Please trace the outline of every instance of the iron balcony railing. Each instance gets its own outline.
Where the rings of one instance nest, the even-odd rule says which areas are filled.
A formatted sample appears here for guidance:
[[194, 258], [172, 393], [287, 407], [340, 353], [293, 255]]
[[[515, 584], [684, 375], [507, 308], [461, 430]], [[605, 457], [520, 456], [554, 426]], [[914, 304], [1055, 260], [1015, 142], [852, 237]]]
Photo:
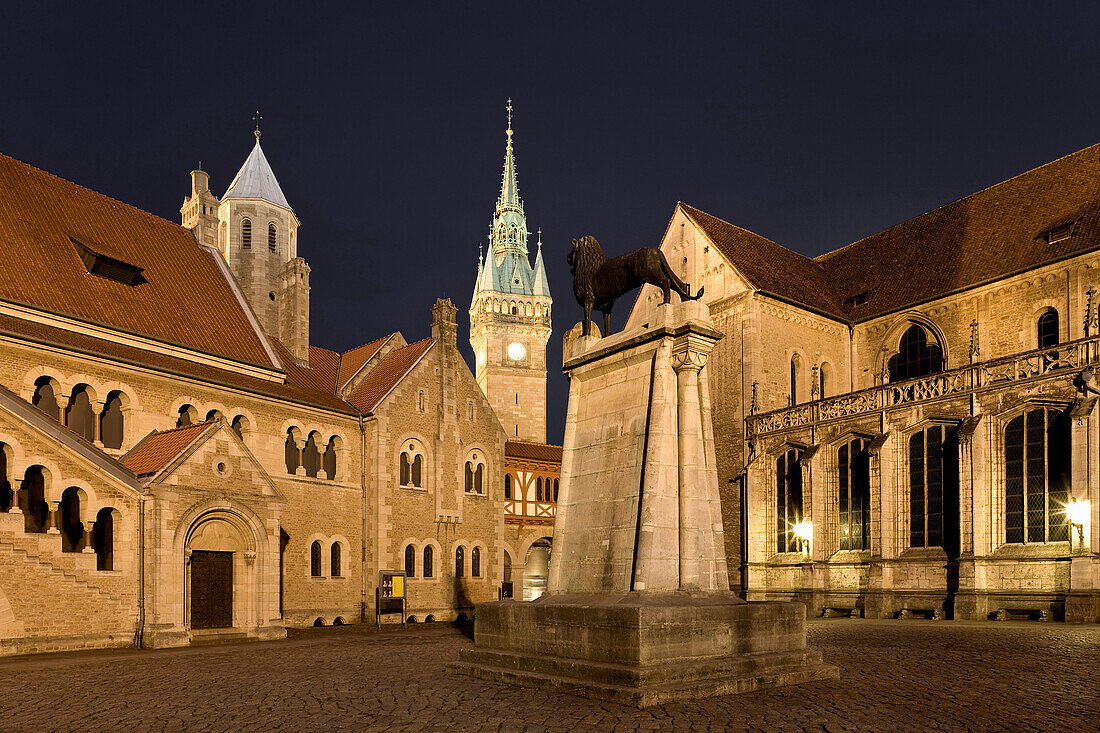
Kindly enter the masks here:
[[1100, 336], [1093, 336], [1075, 341], [973, 364], [923, 377], [890, 383], [750, 416], [746, 419], [748, 435], [761, 435], [807, 426], [812, 426], [858, 415], [887, 410], [915, 403], [968, 395], [996, 389], [1010, 382], [1025, 382], [1057, 374], [1069, 376], [1088, 365], [1100, 362]]

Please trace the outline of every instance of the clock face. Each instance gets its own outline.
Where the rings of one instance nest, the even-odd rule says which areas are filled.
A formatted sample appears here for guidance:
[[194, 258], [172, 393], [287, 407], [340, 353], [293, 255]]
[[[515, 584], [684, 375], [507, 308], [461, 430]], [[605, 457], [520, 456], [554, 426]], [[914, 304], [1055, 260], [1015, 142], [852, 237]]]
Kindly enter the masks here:
[[510, 359], [514, 361], [520, 361], [524, 358], [526, 351], [524, 345], [518, 342], [513, 342], [507, 346], [507, 353]]

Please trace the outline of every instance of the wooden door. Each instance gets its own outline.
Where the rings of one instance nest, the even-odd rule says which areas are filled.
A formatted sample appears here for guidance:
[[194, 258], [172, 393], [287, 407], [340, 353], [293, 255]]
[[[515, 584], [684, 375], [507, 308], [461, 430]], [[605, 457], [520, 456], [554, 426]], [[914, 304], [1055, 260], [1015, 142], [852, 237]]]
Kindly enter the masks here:
[[218, 628], [227, 628], [232, 626], [233, 565], [233, 552], [193, 551], [191, 558], [191, 627], [195, 629]]

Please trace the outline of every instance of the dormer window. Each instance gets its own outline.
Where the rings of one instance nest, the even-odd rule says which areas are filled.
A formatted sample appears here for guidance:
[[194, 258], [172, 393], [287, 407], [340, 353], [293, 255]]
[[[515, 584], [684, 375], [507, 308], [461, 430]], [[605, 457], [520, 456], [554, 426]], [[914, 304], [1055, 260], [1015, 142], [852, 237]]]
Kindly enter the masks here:
[[850, 307], [860, 306], [866, 303], [869, 297], [871, 290], [866, 290], [849, 297], [845, 302], [846, 305]]
[[1045, 240], [1047, 244], [1054, 244], [1066, 240], [1072, 236], [1074, 227], [1076, 222], [1070, 222], [1065, 224], [1055, 227], [1045, 232], [1041, 237]]
[[69, 236], [89, 274], [108, 279], [130, 286], [135, 286], [148, 282], [143, 275], [144, 268], [98, 253]]

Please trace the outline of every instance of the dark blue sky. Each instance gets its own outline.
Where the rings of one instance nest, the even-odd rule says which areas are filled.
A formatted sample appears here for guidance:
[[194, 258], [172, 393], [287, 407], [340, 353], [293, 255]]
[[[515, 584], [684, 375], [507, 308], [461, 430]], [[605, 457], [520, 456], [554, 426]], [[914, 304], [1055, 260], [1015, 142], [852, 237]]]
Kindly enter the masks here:
[[657, 243], [678, 199], [812, 256], [832, 249], [1100, 140], [1100, 5], [1027, 3], [869, 4], [755, 4], [747, 11], [728, 4], [624, 4], [617, 10], [586, 4], [352, 4], [177, 5], [174, 13], [137, 6], [6, 8], [0, 54], [0, 151], [177, 222], [190, 171], [200, 160], [220, 196], [251, 148], [252, 111], [262, 110], [265, 152], [302, 224], [299, 251], [312, 266], [312, 340], [318, 345], [343, 350], [397, 329], [411, 341], [427, 335], [434, 298], [449, 295], [460, 309], [460, 343], [469, 355], [467, 317], [479, 243], [483, 242], [501, 176], [505, 98], [513, 97], [519, 179], [531, 231], [541, 227], [556, 306], [549, 361], [550, 441], [560, 441], [567, 391], [560, 370], [560, 334], [579, 319], [564, 258], [571, 237], [593, 233], [610, 254]]

